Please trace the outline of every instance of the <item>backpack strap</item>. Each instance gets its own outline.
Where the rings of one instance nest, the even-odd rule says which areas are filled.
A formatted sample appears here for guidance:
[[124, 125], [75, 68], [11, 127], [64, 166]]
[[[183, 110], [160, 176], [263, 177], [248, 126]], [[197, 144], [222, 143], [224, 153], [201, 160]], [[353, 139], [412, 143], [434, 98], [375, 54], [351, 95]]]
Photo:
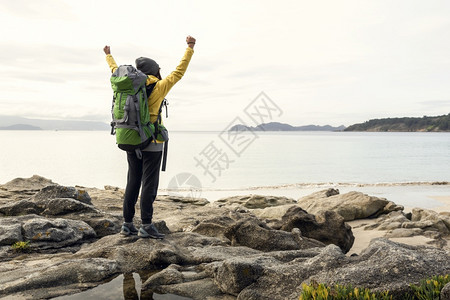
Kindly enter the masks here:
[[147, 98], [150, 97], [151, 94], [156, 84], [156, 83], [156, 82], [149, 85], [146, 86], [146, 90]]
[[142, 153], [141, 149], [137, 148], [136, 150], [135, 148], [135, 152], [138, 159], [141, 160], [143, 156], [142, 157]]
[[112, 103], [111, 114], [112, 116], [112, 120], [110, 124], [111, 126], [111, 135], [115, 135], [116, 132], [115, 127], [116, 123], [114, 117], [114, 113], [115, 99], [115, 95], [113, 95]]
[[164, 142], [163, 151], [163, 157], [161, 170], [164, 171], [166, 170], [167, 155], [168, 149], [168, 141], [166, 141]]
[[145, 133], [143, 129], [141, 121], [139, 115], [140, 117], [140, 104], [138, 100], [139, 98], [139, 93], [140, 93], [144, 94], [141, 96], [145, 98], [143, 99], [147, 99], [146, 94], [146, 90], [143, 88], [141, 88], [141, 91], [137, 93], [137, 94], [133, 96], [133, 100], [138, 118], [137, 118], [139, 134], [140, 134], [141, 140], [143, 143], [145, 140]]
[[168, 107], [168, 102], [166, 98], [164, 98], [159, 108], [157, 119], [157, 123], [160, 124], [161, 124], [162, 119], [161, 116], [163, 106], [165, 106], [166, 112], [166, 118], [168, 118], [168, 110], [167, 105]]

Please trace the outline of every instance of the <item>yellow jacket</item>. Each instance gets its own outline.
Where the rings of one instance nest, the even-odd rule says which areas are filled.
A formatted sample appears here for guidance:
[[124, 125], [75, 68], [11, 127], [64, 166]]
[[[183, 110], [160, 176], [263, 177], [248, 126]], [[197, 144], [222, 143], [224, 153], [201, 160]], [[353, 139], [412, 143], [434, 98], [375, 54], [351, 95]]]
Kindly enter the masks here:
[[[160, 81], [157, 77], [149, 74], [145, 85], [147, 85], [157, 82], [148, 100], [150, 116], [150, 120], [152, 123], [156, 122], [160, 106], [162, 102], [170, 90], [183, 76], [186, 71], [194, 51], [191, 47], [187, 47], [183, 57], [179, 64], [172, 73]], [[110, 68], [112, 73], [118, 68], [117, 64], [111, 54], [106, 55], [106, 60]]]

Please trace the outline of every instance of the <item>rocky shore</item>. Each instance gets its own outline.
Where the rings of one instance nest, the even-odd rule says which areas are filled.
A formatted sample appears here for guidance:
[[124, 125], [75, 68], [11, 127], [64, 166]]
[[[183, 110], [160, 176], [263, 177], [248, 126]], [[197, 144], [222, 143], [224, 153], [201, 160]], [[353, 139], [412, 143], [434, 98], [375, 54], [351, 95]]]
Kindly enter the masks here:
[[[329, 189], [298, 199], [282, 197], [254, 195], [229, 197], [210, 203], [207, 199], [178, 197], [167, 195], [159, 196], [155, 202], [155, 224], [167, 237], [163, 240], [144, 239], [120, 236], [123, 189], [107, 186], [103, 189], [62, 186], [37, 175], [26, 179], [18, 178], [0, 186], [0, 299], [47, 299], [80, 292], [104, 283], [122, 274], [146, 273], [151, 275], [143, 277], [141, 299], [153, 293], [178, 295], [195, 299], [298, 299], [301, 292], [301, 284], [312, 282], [348, 284], [369, 288], [373, 291], [388, 291], [399, 300], [410, 290], [409, 285], [434, 275], [450, 274], [450, 212], [436, 212], [419, 208], [405, 214], [403, 207], [386, 199], [355, 192], [340, 194], [338, 190]], [[355, 241], [375, 232], [379, 238], [372, 239], [364, 249], [355, 252]], [[400, 243], [395, 239], [412, 237], [426, 241], [420, 245]], [[450, 283], [442, 291], [444, 299], [450, 299]]]

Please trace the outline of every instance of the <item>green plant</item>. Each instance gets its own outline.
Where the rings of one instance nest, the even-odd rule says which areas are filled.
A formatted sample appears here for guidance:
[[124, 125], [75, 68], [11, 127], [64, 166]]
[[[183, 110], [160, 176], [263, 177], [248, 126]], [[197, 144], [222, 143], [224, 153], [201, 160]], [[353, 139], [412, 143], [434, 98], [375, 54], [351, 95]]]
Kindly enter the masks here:
[[15, 242], [11, 247], [15, 252], [28, 252], [30, 249], [30, 241], [17, 241], [19, 242]]
[[417, 285], [412, 285], [410, 286], [414, 293], [414, 294], [410, 299], [427, 300], [435, 300], [433, 299], [439, 300], [441, 290], [450, 280], [450, 275], [448, 274], [444, 276], [440, 275], [441, 276], [434, 276], [430, 279], [423, 280]]
[[392, 299], [388, 292], [378, 293], [371, 292], [369, 289], [356, 287], [354, 288], [350, 285], [341, 285], [337, 284], [330, 287], [324, 284], [312, 281], [310, 285], [302, 284], [302, 292], [300, 296], [300, 300], [326, 300], [330, 299], [337, 300], [385, 300]]
[[[312, 280], [310, 285], [302, 284], [302, 292], [300, 296], [300, 300], [385, 300], [392, 299], [392, 295], [389, 295], [388, 291], [380, 293], [371, 292], [368, 288], [354, 288], [350, 285], [341, 285], [337, 284], [330, 287], [322, 283], [318, 283]], [[430, 277], [432, 278], [420, 281], [419, 285], [410, 285], [413, 294], [404, 295], [404, 300], [439, 300], [441, 291], [446, 284], [450, 282], [450, 275], [448, 274], [444, 276], [442, 275]]]

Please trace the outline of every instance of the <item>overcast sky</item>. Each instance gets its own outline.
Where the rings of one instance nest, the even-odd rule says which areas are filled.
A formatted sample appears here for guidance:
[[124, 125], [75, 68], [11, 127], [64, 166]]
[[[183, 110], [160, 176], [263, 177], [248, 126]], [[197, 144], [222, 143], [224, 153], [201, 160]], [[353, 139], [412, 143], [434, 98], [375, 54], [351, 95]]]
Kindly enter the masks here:
[[169, 92], [169, 119], [164, 121], [171, 130], [221, 130], [243, 113], [247, 105], [263, 91], [283, 112], [275, 121], [299, 125], [316, 124], [349, 125], [375, 118], [448, 114], [450, 110], [450, 1], [419, 1], [415, 0], [393, 1], [331, 1], [210, 1], [126, 1], [0, 0], [0, 20], [1, 24], [0, 59], [2, 70], [0, 77], [0, 115], [17, 115], [34, 118], [91, 120], [109, 122], [112, 93], [109, 82], [110, 73], [102, 49], [104, 45], [109, 45], [118, 64], [133, 64], [136, 57], [145, 56], [155, 59], [161, 66], [162, 76], [168, 75], [176, 66], [184, 53], [186, 35], [197, 37], [195, 52], [185, 77]]

